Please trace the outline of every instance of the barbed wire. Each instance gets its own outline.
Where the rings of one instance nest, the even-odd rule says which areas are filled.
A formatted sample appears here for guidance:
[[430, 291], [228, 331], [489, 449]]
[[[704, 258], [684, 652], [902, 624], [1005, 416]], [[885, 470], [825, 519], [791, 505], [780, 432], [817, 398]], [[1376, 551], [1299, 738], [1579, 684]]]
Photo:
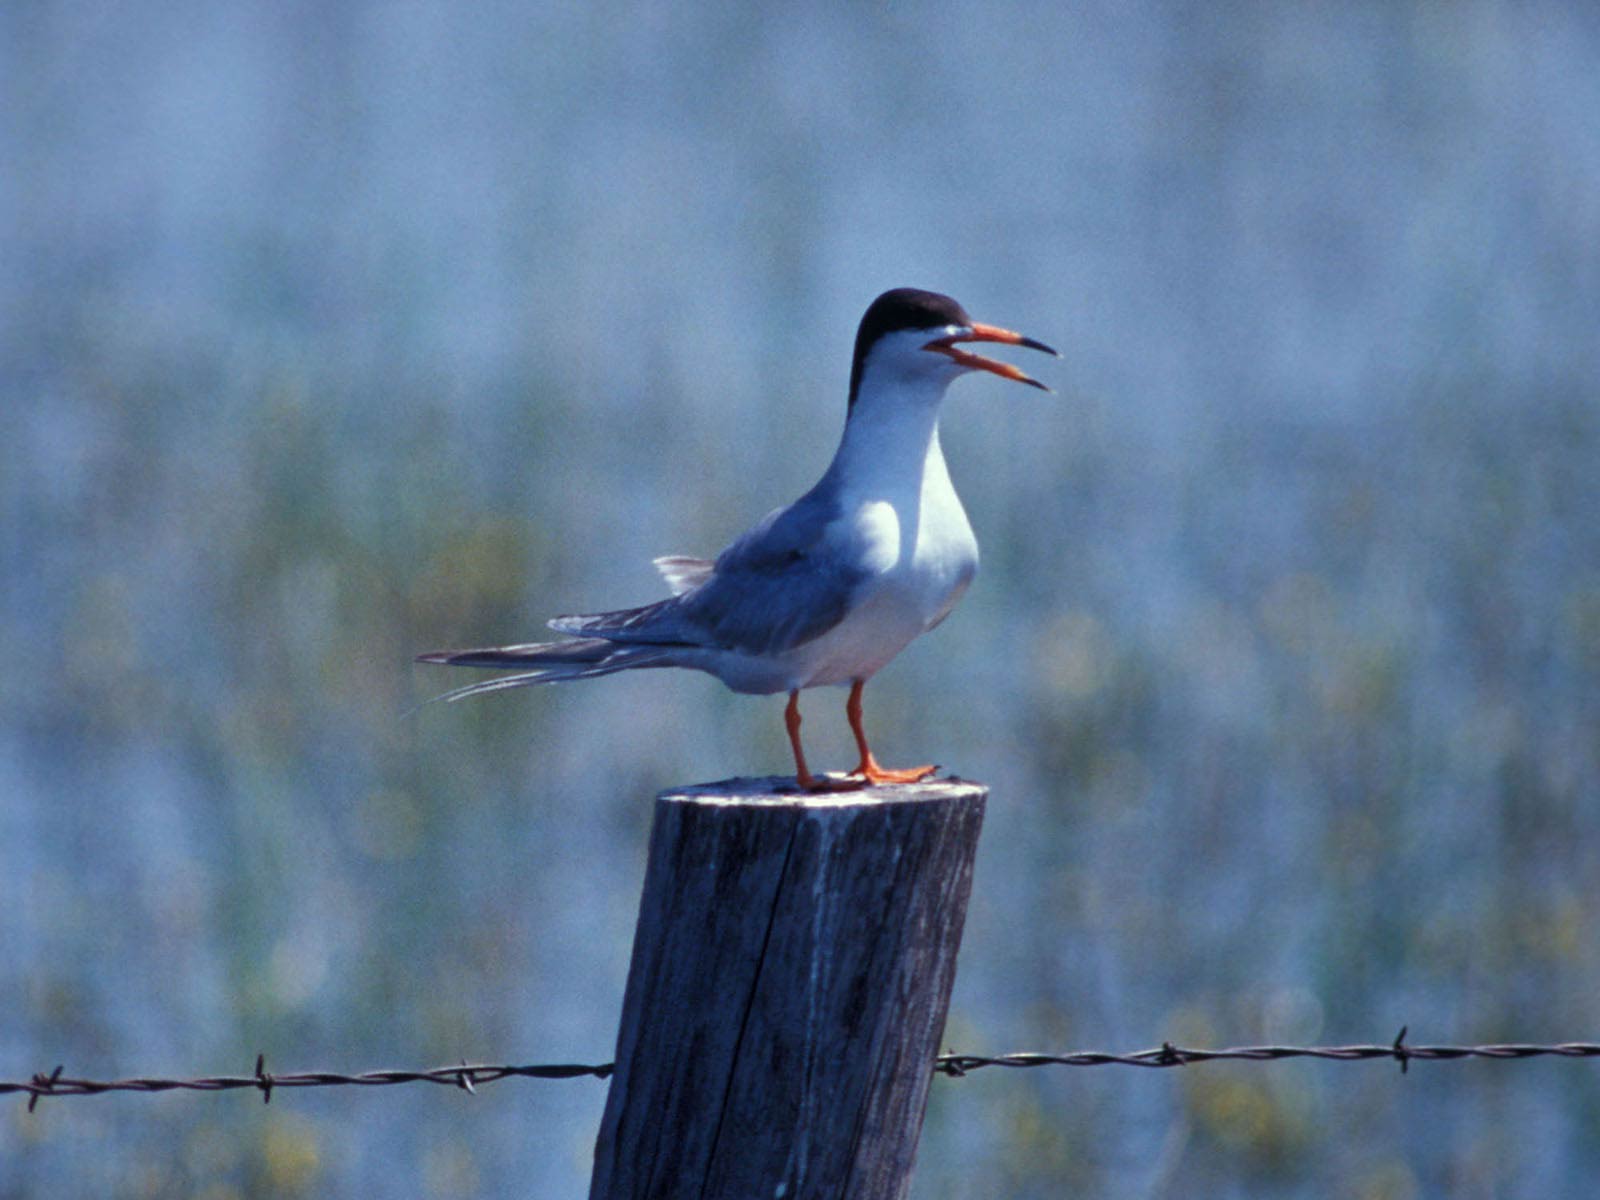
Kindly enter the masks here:
[[[1412, 1045], [1405, 1042], [1407, 1028], [1403, 1028], [1392, 1043], [1333, 1046], [1255, 1046], [1208, 1049], [1178, 1047], [1169, 1042], [1157, 1048], [1119, 1054], [1090, 1051], [1061, 1054], [1012, 1053], [993, 1056], [946, 1054], [935, 1058], [933, 1071], [956, 1078], [986, 1067], [1021, 1068], [1116, 1065], [1150, 1068], [1168, 1068], [1224, 1060], [1256, 1062], [1303, 1058], [1344, 1062], [1380, 1059], [1398, 1061], [1404, 1074], [1412, 1061], [1445, 1061], [1466, 1059], [1517, 1060], [1549, 1056], [1576, 1058], [1600, 1058], [1600, 1043], [1570, 1042], [1551, 1044], [1511, 1043], [1476, 1045]], [[258, 1055], [252, 1074], [212, 1076], [188, 1079], [152, 1078], [93, 1080], [64, 1076], [62, 1066], [22, 1082], [0, 1081], [0, 1094], [26, 1093], [31, 1113], [41, 1097], [97, 1095], [112, 1092], [220, 1091], [255, 1089], [269, 1103], [274, 1089], [337, 1086], [380, 1086], [413, 1083], [429, 1083], [452, 1086], [474, 1094], [478, 1086], [513, 1077], [556, 1079], [584, 1077], [609, 1078], [615, 1064], [484, 1065], [464, 1063], [426, 1070], [375, 1070], [352, 1074], [322, 1071], [275, 1073], [266, 1071], [264, 1055]]]
[[1552, 1044], [1506, 1043], [1461, 1046], [1445, 1045], [1411, 1045], [1404, 1041], [1409, 1028], [1404, 1026], [1391, 1044], [1358, 1044], [1338, 1046], [1257, 1046], [1210, 1049], [1181, 1048], [1166, 1042], [1160, 1047], [1121, 1055], [1098, 1052], [1082, 1052], [1059, 1055], [1019, 1053], [988, 1057], [947, 1054], [936, 1059], [934, 1070], [950, 1076], [962, 1076], [974, 1069], [991, 1066], [1019, 1068], [1059, 1065], [1075, 1066], [1122, 1065], [1151, 1068], [1175, 1067], [1220, 1060], [1260, 1062], [1302, 1058], [1349, 1062], [1382, 1059], [1397, 1061], [1405, 1074], [1411, 1061], [1444, 1061], [1466, 1059], [1516, 1060], [1547, 1056], [1582, 1058], [1600, 1057], [1600, 1043], [1570, 1042]]
[[506, 1065], [462, 1064], [425, 1070], [375, 1070], [352, 1074], [323, 1071], [276, 1073], [266, 1071], [264, 1055], [258, 1055], [253, 1074], [212, 1076], [187, 1079], [138, 1077], [113, 1080], [90, 1080], [64, 1076], [61, 1065], [48, 1074], [37, 1073], [27, 1082], [0, 1081], [0, 1094], [27, 1092], [30, 1113], [42, 1096], [77, 1096], [121, 1092], [153, 1093], [180, 1090], [214, 1092], [245, 1089], [259, 1089], [264, 1102], [270, 1102], [273, 1089], [337, 1086], [378, 1086], [422, 1082], [449, 1085], [474, 1093], [478, 1085], [510, 1077], [558, 1079], [592, 1076], [604, 1079], [613, 1072], [613, 1064], [585, 1065], [580, 1064]]

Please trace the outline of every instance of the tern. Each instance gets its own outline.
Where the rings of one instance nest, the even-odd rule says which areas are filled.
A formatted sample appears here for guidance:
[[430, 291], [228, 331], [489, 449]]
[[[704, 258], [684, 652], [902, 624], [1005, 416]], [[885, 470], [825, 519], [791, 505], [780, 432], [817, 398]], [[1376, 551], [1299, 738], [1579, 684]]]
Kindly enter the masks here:
[[[1050, 391], [1012, 365], [965, 350], [962, 343], [1002, 343], [1058, 354], [1040, 341], [972, 319], [956, 300], [934, 292], [905, 288], [885, 292], [867, 308], [856, 336], [845, 427], [837, 452], [819, 483], [791, 505], [774, 511], [712, 559], [670, 555], [653, 561], [673, 595], [642, 607], [552, 618], [548, 623], [564, 640], [422, 654], [421, 662], [513, 670], [517, 673], [461, 687], [438, 698], [452, 700], [518, 687], [592, 678], [632, 669], [678, 667], [708, 672], [739, 694], [788, 694], [785, 721], [800, 787], [816, 792], [926, 780], [937, 767], [885, 768], [873, 756], [862, 722], [864, 684], [914, 639], [942, 623], [965, 592], [979, 567], [979, 547], [949, 474], [938, 437], [941, 402], [954, 379], [977, 370]], [[849, 685], [846, 713], [861, 760], [844, 778], [811, 773], [801, 745], [799, 695], [805, 688]]]

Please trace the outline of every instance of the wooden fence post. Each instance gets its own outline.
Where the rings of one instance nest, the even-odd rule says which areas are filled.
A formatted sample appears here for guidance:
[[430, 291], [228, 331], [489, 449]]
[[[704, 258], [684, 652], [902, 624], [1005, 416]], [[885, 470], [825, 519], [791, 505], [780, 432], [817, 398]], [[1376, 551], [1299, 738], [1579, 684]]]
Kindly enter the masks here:
[[888, 1200], [905, 1196], [953, 981], [987, 788], [952, 780], [821, 795], [779, 791], [791, 779], [745, 779], [666, 792], [658, 796], [612, 1080], [597, 1145], [590, 1200], [812, 1200]]

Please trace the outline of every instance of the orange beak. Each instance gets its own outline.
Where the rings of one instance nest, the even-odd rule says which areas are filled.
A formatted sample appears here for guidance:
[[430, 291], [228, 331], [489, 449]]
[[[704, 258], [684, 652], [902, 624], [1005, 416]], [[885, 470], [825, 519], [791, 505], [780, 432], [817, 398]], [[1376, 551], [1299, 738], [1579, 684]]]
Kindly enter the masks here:
[[1009, 364], [969, 352], [958, 347], [957, 342], [990, 342], [1017, 345], [1047, 353], [1059, 357], [1059, 353], [1043, 343], [1015, 332], [994, 326], [974, 322], [962, 332], [933, 340], [923, 346], [925, 350], [945, 354], [961, 366], [987, 371], [1003, 378], [1027, 384], [1048, 391], [1052, 389]]

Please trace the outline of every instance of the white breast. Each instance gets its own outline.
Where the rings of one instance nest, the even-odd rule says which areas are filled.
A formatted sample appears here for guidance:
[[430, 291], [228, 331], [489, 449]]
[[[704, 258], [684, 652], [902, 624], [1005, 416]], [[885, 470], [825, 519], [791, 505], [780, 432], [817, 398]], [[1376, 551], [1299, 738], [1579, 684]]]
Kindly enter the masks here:
[[904, 488], [864, 487], [869, 496], [845, 495], [846, 516], [858, 538], [860, 561], [872, 578], [860, 590], [858, 603], [840, 625], [800, 650], [795, 665], [803, 677], [796, 687], [840, 684], [870, 677], [922, 633], [947, 617], [975, 575], [979, 552], [968, 519], [953, 488], [935, 436], [923, 471]]
[[847, 575], [859, 577], [847, 614], [826, 634], [778, 654], [755, 657], [718, 652], [685, 664], [709, 670], [737, 690], [766, 692], [844, 683], [870, 678], [916, 637], [945, 619], [977, 572], [978, 550], [968, 519], [953, 488], [938, 439], [938, 411], [945, 389], [957, 372], [925, 370], [938, 356], [915, 354], [881, 363], [871, 358], [835, 457], [811, 497], [837, 513], [826, 533], [827, 553], [839, 556]]

